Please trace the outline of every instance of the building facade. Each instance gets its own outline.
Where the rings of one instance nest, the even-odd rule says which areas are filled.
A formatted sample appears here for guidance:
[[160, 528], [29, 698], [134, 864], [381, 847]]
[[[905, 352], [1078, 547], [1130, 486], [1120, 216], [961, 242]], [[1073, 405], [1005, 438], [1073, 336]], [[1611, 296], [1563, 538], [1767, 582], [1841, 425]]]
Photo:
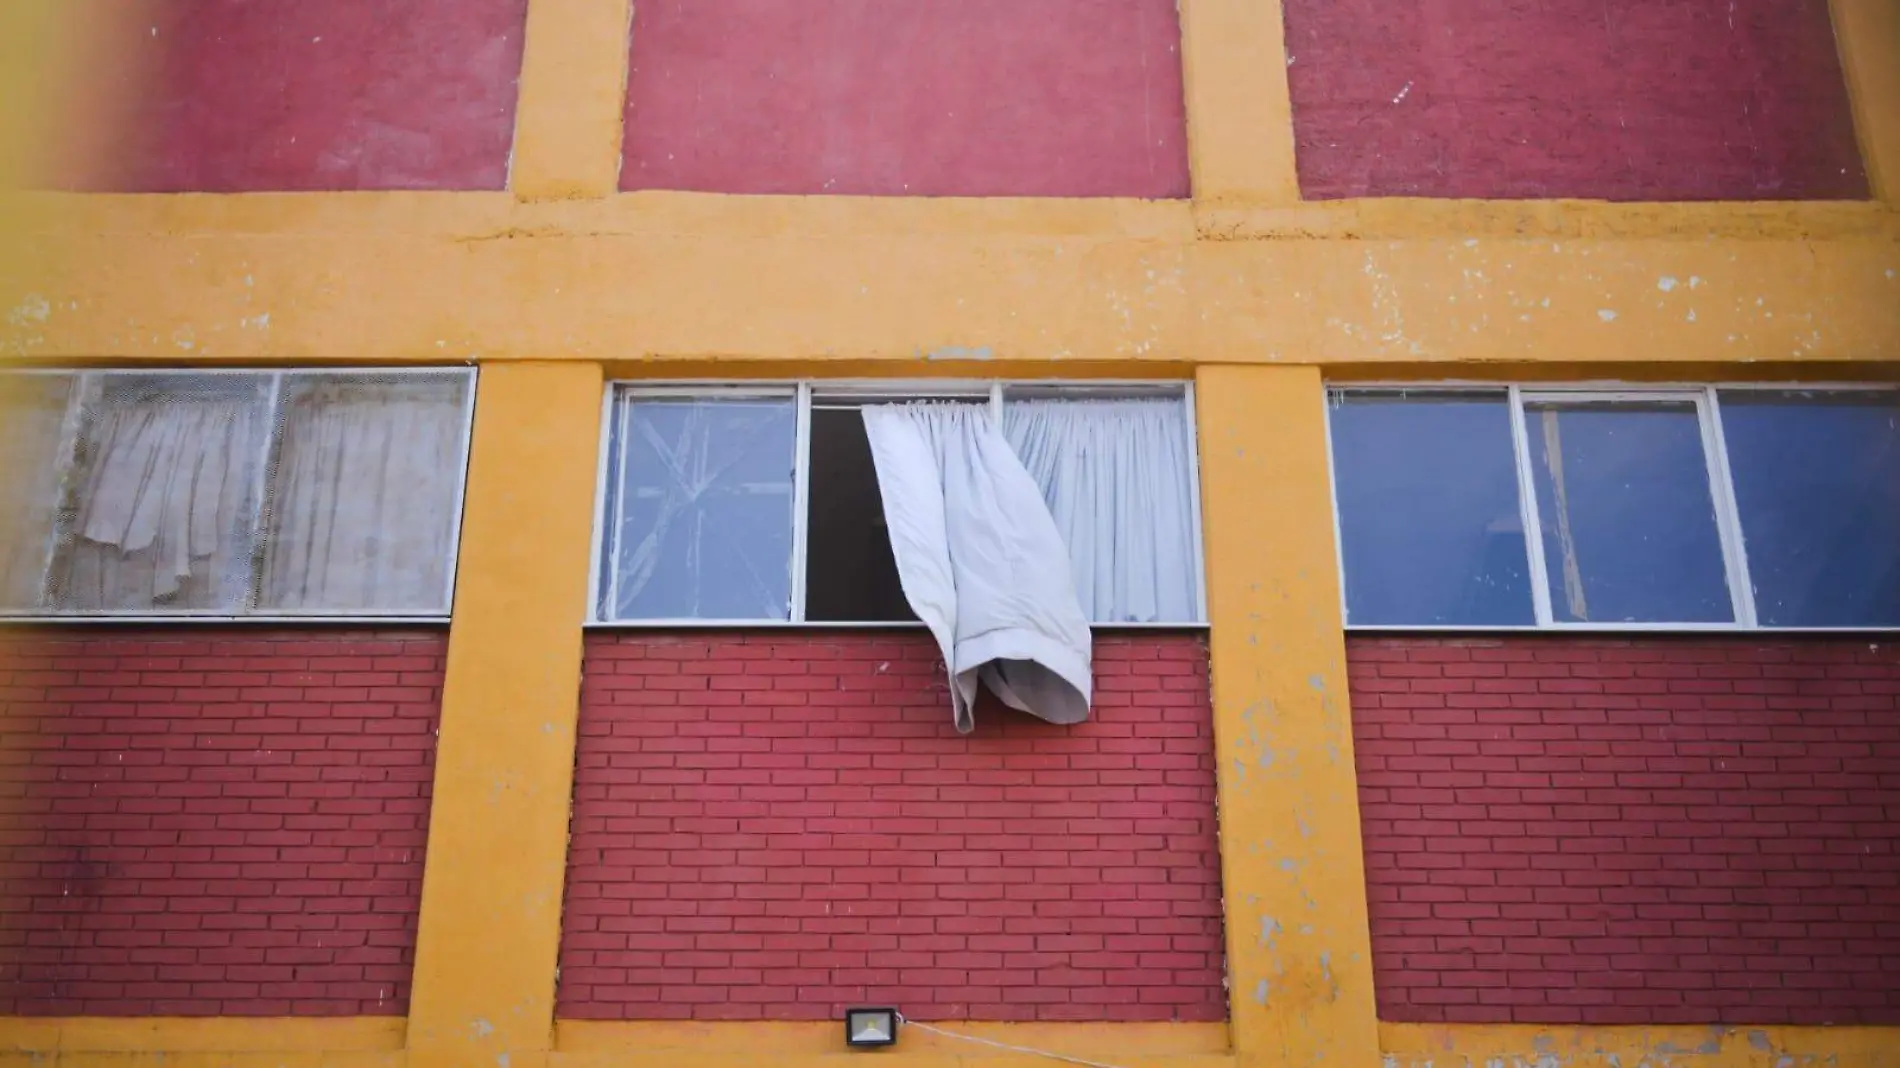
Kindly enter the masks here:
[[[46, 42], [48, 105], [15, 120], [48, 164], [4, 200], [1, 593], [5, 859], [0, 859], [0, 1065], [442, 1065], [1045, 1064], [1044, 1051], [1120, 1067], [1840, 1068], [1900, 1064], [1900, 20], [1894, 1], [1432, 4], [1259, 0], [653, 0], [175, 0], [67, 6]], [[1091, 633], [1088, 720], [1057, 726], [979, 697], [958, 731], [940, 642], [910, 618], [917, 568], [896, 528], [889, 443], [862, 413], [919, 399], [1010, 445], [1049, 505]], [[847, 1052], [838, 1018], [848, 1006], [895, 1006], [910, 1020], [891, 1050]], [[939, 498], [947, 528], [991, 485]]]

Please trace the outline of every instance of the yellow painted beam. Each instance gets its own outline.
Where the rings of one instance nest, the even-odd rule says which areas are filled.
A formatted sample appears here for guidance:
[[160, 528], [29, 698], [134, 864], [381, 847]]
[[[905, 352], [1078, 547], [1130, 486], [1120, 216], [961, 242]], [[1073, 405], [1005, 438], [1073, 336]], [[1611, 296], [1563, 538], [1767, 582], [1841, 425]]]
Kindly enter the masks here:
[[[1742, 213], [1759, 232], [1745, 237], [1694, 225], [1727, 216], [1692, 212], [1578, 212], [1605, 232], [1592, 236], [1465, 236], [1443, 228], [1457, 218], [1506, 223], [1523, 215], [1468, 212], [1428, 218], [1422, 236], [1307, 236], [1274, 213], [1235, 212], [1236, 234], [1204, 236], [1186, 205], [937, 202], [868, 208], [862, 216], [821, 199], [630, 195], [583, 203], [516, 205], [505, 196], [425, 198], [366, 195], [349, 198], [74, 198], [11, 198], [0, 222], [25, 230], [19, 255], [0, 258], [0, 354], [36, 359], [178, 362], [396, 362], [499, 359], [849, 361], [911, 366], [941, 362], [1078, 362], [1408, 364], [1546, 363], [1577, 365], [1893, 361], [1900, 347], [1900, 217], [1868, 205]], [[1389, 233], [1397, 219], [1351, 210], [1318, 217]]]
[[581, 663], [581, 643], [603, 383], [598, 365], [503, 362], [481, 370], [434, 780], [409, 1033], [411, 1063], [420, 1067], [482, 1065], [522, 1068], [550, 1047]]
[[0, 1018], [0, 1052], [199, 1052], [386, 1051], [402, 1049], [406, 1022], [395, 1017], [173, 1018], [52, 1017], [34, 1018]]
[[[844, 1052], [843, 1031], [840, 1022], [690, 1022], [656, 1021], [622, 1022], [563, 1020], [557, 1023], [555, 1049], [564, 1054], [625, 1054], [668, 1052], [712, 1058], [735, 1055], [816, 1056]], [[1112, 1060], [1125, 1056], [1203, 1056], [1228, 1052], [1228, 1028], [1219, 1023], [1025, 1023], [965, 1022], [940, 1025], [965, 1036], [1086, 1058]], [[922, 1053], [980, 1054], [992, 1048], [905, 1026], [899, 1046], [888, 1055]]]
[[1369, 936], [1325, 431], [1323, 383], [1318, 369], [1307, 367], [1203, 367], [1196, 379], [1210, 624], [1210, 647], [1232, 1041], [1242, 1066], [1372, 1065], [1378, 1063]]
[[1872, 196], [1900, 211], [1900, 0], [1831, 0], [1830, 5]]
[[1281, 0], [1179, 0], [1183, 46], [1183, 70], [1193, 197], [1202, 204], [1294, 205], [1301, 200], [1295, 164], [1292, 112], [1287, 76]]
[[1622, 1026], [1530, 1025], [1435, 1025], [1380, 1022], [1377, 1030], [1386, 1068], [1828, 1068], [1893, 1068], [1900, 1063], [1900, 1027], [1626, 1025]]
[[530, 0], [509, 184], [515, 196], [526, 200], [605, 197], [618, 190], [628, 58], [631, 0]]

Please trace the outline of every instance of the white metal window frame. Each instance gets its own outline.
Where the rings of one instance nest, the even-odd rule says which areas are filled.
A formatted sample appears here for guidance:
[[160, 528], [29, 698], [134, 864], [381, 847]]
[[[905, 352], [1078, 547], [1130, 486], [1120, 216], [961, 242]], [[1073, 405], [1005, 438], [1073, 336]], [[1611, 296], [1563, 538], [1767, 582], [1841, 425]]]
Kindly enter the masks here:
[[[847, 402], [955, 400], [987, 402], [992, 419], [1000, 426], [1006, 395], [1017, 390], [1042, 390], [1059, 397], [1172, 397], [1181, 399], [1188, 441], [1195, 620], [1151, 623], [1091, 622], [1095, 630], [1141, 630], [1206, 628], [1207, 606], [1199, 443], [1193, 382], [1178, 380], [1136, 379], [973, 379], [840, 379], [668, 381], [621, 379], [606, 382], [603, 398], [585, 627], [601, 629], [922, 629], [921, 621], [815, 621], [805, 619], [808, 539], [811, 417], [814, 400]], [[609, 485], [611, 471], [625, 466], [613, 462], [615, 445], [626, 449], [626, 427], [618, 424], [630, 416], [631, 405], [615, 408], [621, 398], [726, 400], [753, 398], [792, 399], [795, 413], [791, 611], [788, 619], [730, 619], [683, 617], [651, 619], [614, 619], [601, 616], [605, 591], [609, 523], [617, 531], [624, 494]], [[607, 515], [610, 497], [616, 514]]]
[[[1854, 392], [1900, 394], [1900, 385], [1862, 382], [1649, 383], [1605, 382], [1553, 383], [1501, 383], [1493, 381], [1440, 381], [1425, 383], [1391, 382], [1334, 382], [1326, 387], [1326, 455], [1332, 498], [1334, 541], [1340, 579], [1340, 605], [1346, 631], [1482, 633], [1547, 631], [1565, 633], [1894, 633], [1899, 627], [1763, 625], [1759, 622], [1721, 416], [1719, 392], [1752, 392], [1835, 394]], [[1535, 623], [1527, 624], [1353, 624], [1348, 614], [1342, 526], [1337, 489], [1337, 466], [1333, 447], [1332, 414], [1346, 394], [1429, 396], [1433, 394], [1493, 394], [1507, 402], [1520, 518], [1523, 525]], [[1526, 429], [1525, 404], [1692, 402], [1697, 412], [1707, 476], [1735, 621], [1723, 623], [1616, 622], [1575, 622], [1555, 620]]]
[[[78, 445], [82, 410], [92, 382], [112, 377], [177, 378], [237, 377], [270, 378], [265, 402], [269, 428], [258, 463], [251, 526], [260, 544], [263, 539], [262, 510], [266, 501], [271, 458], [276, 455], [282, 438], [281, 403], [285, 378], [459, 376], [468, 382], [462, 413], [461, 460], [455, 483], [445, 588], [440, 611], [385, 610], [281, 609], [239, 612], [198, 609], [135, 612], [115, 610], [0, 609], [0, 625], [25, 623], [94, 624], [156, 623], [183, 624], [371, 622], [380, 623], [442, 623], [450, 618], [459, 567], [459, 554], [478, 375], [475, 367], [439, 366], [401, 367], [318, 367], [272, 368], [33, 368], [0, 372], [0, 377], [54, 377], [74, 380], [62, 426], [59, 454], [61, 493]], [[62, 527], [57, 520], [48, 537], [42, 576], [50, 575]], [[250, 598], [257, 596], [254, 575]]]

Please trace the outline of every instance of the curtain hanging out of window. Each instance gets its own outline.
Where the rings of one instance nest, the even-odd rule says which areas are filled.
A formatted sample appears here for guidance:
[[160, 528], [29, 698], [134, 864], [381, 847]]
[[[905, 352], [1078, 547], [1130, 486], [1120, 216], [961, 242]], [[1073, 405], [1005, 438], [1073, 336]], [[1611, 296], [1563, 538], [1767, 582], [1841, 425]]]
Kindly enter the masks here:
[[1056, 724], [1083, 722], [1092, 697], [1091, 634], [1074, 586], [1068, 550], [1040, 490], [982, 404], [915, 403], [865, 406], [863, 415], [903, 593], [940, 645], [950, 678], [953, 720], [960, 733], [974, 729], [973, 708], [979, 685], [989, 687], [1006, 705]]

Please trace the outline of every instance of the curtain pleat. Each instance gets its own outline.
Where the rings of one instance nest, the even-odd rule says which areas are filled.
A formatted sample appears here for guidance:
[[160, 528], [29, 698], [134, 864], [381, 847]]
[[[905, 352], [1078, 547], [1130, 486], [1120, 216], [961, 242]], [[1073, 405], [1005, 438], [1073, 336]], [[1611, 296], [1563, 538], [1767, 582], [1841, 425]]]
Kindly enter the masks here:
[[1164, 623], [1198, 621], [1196, 563], [1200, 547], [1194, 543], [1192, 468], [1184, 405], [1176, 398], [1092, 400], [1057, 399], [1009, 401], [1002, 410], [1005, 435], [1040, 488], [1067, 546], [1076, 588], [1086, 615], [1093, 622]]
[[0, 469], [0, 575], [0, 608], [24, 609], [38, 606], [45, 576], [46, 556], [59, 498], [59, 447], [72, 379], [46, 376], [0, 383]]
[[283, 431], [266, 520], [267, 537], [258, 608], [263, 611], [446, 611], [451, 543], [455, 523], [456, 487], [460, 478], [465, 396], [461, 383], [412, 378], [370, 382], [314, 383], [287, 388], [283, 409]]

